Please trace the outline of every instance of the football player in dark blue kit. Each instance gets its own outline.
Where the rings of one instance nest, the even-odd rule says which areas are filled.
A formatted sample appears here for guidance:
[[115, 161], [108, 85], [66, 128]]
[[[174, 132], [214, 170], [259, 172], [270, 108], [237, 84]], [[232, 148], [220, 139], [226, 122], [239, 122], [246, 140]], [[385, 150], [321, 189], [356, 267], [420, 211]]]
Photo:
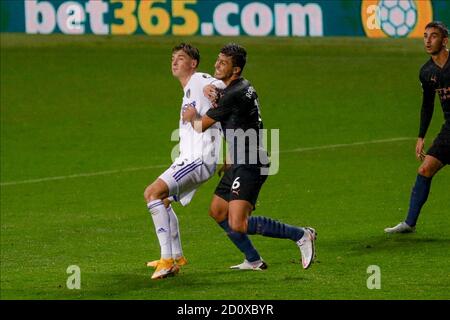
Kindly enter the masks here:
[[[431, 22], [426, 26], [424, 34], [424, 43], [426, 52], [432, 56], [422, 67], [420, 71], [420, 79], [423, 90], [423, 98], [420, 121], [420, 128], [416, 148], [416, 157], [423, 162], [419, 167], [417, 178], [411, 194], [409, 210], [406, 220], [391, 228], [386, 228], [384, 232], [391, 233], [410, 233], [415, 231], [415, 228], [420, 212], [428, 197], [431, 185], [432, 179], [436, 173], [446, 165], [450, 164], [450, 66], [449, 51], [446, 47], [448, 43], [448, 28], [441, 22]], [[425, 155], [424, 151], [425, 137], [432, 118], [434, 107], [434, 102], [436, 93], [438, 94], [443, 111], [445, 121], [439, 133]]]
[[226, 87], [221, 93], [217, 101], [217, 106], [211, 109], [201, 117], [196, 113], [195, 108], [188, 108], [184, 111], [183, 120], [191, 123], [195, 130], [202, 132], [206, 130], [216, 122], [220, 122], [229, 147], [232, 163], [229, 169], [225, 173], [215, 191], [210, 208], [210, 214], [215, 220], [226, 232], [230, 239], [244, 254], [246, 258], [242, 264], [231, 267], [234, 269], [257, 270], [266, 268], [266, 265], [252, 245], [247, 235], [259, 234], [265, 236], [276, 238], [289, 239], [295, 242], [300, 250], [303, 268], [308, 268], [313, 261], [315, 253], [314, 243], [316, 238], [315, 229], [307, 227], [303, 228], [290, 225], [262, 216], [251, 216], [260, 190], [267, 177], [268, 171], [268, 155], [262, 144], [260, 133], [263, 128], [257, 93], [249, 81], [243, 78], [241, 74], [246, 63], [247, 54], [244, 48], [236, 44], [228, 44], [222, 48], [215, 64], [215, 78], [223, 81]]

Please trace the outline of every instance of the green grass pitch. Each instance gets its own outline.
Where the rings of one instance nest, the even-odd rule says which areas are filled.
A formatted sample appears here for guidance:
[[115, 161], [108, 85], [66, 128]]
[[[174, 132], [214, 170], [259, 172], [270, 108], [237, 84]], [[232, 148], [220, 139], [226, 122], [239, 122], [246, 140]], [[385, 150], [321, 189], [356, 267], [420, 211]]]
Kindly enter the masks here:
[[[414, 157], [415, 138], [418, 132], [421, 92], [418, 76], [419, 68], [428, 59], [419, 40], [372, 40], [360, 38], [238, 38], [93, 37], [35, 36], [1, 34], [1, 299], [448, 299], [450, 283], [450, 171], [446, 167], [434, 178], [430, 197], [423, 210], [416, 235], [386, 236], [382, 229], [404, 219], [419, 162]], [[290, 224], [315, 227], [318, 232], [317, 261], [308, 271], [301, 268], [298, 249], [293, 242], [256, 236], [250, 237], [270, 268], [263, 272], [238, 272], [227, 269], [230, 265], [240, 263], [243, 257], [208, 215], [208, 206], [218, 178], [214, 177], [198, 191], [192, 203], [188, 207], [174, 206], [179, 218], [185, 254], [190, 263], [175, 277], [159, 281], [150, 281], [151, 271], [144, 266], [146, 261], [159, 257], [159, 248], [151, 220], [143, 199], [143, 191], [170, 163], [170, 153], [176, 142], [170, 141], [170, 133], [177, 127], [181, 97], [181, 85], [170, 74], [171, 47], [183, 40], [191, 42], [201, 50], [200, 70], [211, 73], [216, 56], [222, 45], [234, 39], [248, 48], [249, 60], [244, 73], [259, 93], [265, 128], [280, 128], [280, 169], [277, 175], [269, 177], [260, 195], [255, 215], [265, 215]], [[81, 290], [68, 290], [66, 268], [77, 264], [81, 270]], [[381, 289], [369, 290], [366, 285], [369, 265], [378, 265], [381, 271]], [[437, 99], [435, 113], [426, 141], [428, 147], [444, 121]], [[285, 151], [324, 146], [315, 150]]]

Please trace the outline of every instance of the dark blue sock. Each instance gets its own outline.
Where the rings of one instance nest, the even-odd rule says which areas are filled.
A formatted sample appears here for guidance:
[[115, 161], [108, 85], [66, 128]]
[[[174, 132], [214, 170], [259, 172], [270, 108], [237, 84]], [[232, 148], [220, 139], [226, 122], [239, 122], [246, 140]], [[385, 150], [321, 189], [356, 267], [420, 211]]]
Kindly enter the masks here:
[[253, 216], [248, 219], [248, 226], [247, 233], [251, 235], [254, 234], [258, 234], [269, 237], [286, 239], [290, 239], [294, 241], [298, 241], [302, 237], [304, 233], [303, 229], [298, 227], [286, 224], [280, 222], [266, 217], [260, 216]]
[[230, 227], [228, 223], [228, 218], [218, 224], [224, 229], [227, 235], [230, 239], [236, 246], [245, 256], [248, 261], [252, 262], [256, 261], [260, 259], [260, 255], [253, 246], [250, 240], [246, 234], [241, 233], [233, 231]]
[[426, 201], [428, 197], [431, 185], [432, 178], [429, 178], [418, 174], [415, 184], [412, 190], [410, 201], [410, 205], [408, 214], [407, 218], [405, 222], [411, 227], [415, 226], [419, 216], [422, 207]]

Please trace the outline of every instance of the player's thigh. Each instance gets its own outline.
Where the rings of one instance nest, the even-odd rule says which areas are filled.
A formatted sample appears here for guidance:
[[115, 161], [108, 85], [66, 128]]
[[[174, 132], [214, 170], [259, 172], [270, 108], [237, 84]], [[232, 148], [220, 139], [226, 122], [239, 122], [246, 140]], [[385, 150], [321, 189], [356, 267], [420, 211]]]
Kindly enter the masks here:
[[210, 209], [209, 213], [211, 217], [215, 219], [216, 222], [221, 222], [227, 218], [228, 214], [228, 205], [230, 198], [230, 194], [232, 179], [233, 178], [232, 174], [232, 170], [227, 170], [222, 177], [218, 184], [216, 188], [211, 202]]
[[246, 233], [247, 231], [248, 218], [253, 210], [253, 204], [246, 200], [233, 200], [229, 202], [228, 218], [229, 224], [232, 230], [237, 232]]
[[217, 222], [221, 222], [227, 219], [228, 213], [229, 204], [228, 201], [222, 198], [217, 195], [213, 195], [213, 197], [210, 206], [209, 215]]
[[435, 175], [444, 165], [440, 160], [435, 157], [431, 155], [426, 155], [424, 160], [420, 167], [419, 168], [418, 173], [426, 177], [431, 177]]
[[201, 158], [196, 160], [190, 161], [185, 160], [176, 162], [170, 166], [167, 170], [160, 175], [159, 179], [163, 180], [168, 187], [168, 192], [169, 196], [174, 196], [179, 197], [180, 194], [185, 194], [197, 188], [205, 179], [203, 176], [202, 163]]
[[159, 199], [164, 199], [168, 197], [169, 195], [169, 188], [166, 182], [159, 178], [146, 188], [144, 192], [144, 196], [147, 202]]
[[426, 176], [432, 176], [438, 172], [443, 166], [450, 164], [450, 138], [441, 132], [436, 138], [428, 150], [424, 161], [419, 169], [419, 173]]
[[199, 166], [194, 166], [192, 170], [185, 174], [177, 181], [178, 190], [177, 194], [173, 194], [175, 200], [180, 202], [184, 206], [188, 205], [192, 200], [198, 188], [209, 179], [214, 172], [208, 164], [203, 164]]

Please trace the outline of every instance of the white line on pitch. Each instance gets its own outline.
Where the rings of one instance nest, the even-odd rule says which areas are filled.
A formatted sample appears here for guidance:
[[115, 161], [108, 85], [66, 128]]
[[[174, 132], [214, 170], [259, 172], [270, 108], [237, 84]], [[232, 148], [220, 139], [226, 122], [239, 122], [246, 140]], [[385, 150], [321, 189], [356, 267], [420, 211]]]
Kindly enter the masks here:
[[117, 170], [102, 171], [89, 173], [73, 174], [74, 175], [59, 176], [42, 178], [18, 181], [4, 182], [0, 183], [0, 186], [14, 185], [23, 184], [43, 182], [49, 181], [69, 179], [72, 178], [87, 177], [105, 175], [127, 172], [146, 170], [151, 169], [162, 168], [166, 168], [168, 165], [152, 165], [154, 166], [139, 167], [133, 168], [129, 168]]
[[[113, 174], [127, 172], [155, 169], [164, 168], [168, 167], [168, 163], [167, 165], [154, 165], [150, 166], [129, 168], [117, 170], [112, 170], [87, 173], [75, 174], [63, 176], [47, 177], [43, 178], [18, 181], [2, 182], [0, 186], [14, 185], [35, 183], [59, 180], [72, 179], [70, 178], [88, 177]], [[279, 151], [281, 153], [291, 153], [318, 150], [330, 149], [363, 145], [382, 143], [411, 140], [416, 139], [409, 137], [400, 137], [398, 138], [385, 139], [379, 140], [375, 140], [359, 142], [344, 144], [339, 144], [319, 146], [315, 147], [299, 148], [288, 150]]]
[[318, 146], [314, 147], [300, 148], [288, 150], [283, 150], [279, 153], [283, 153], [302, 152], [316, 150], [329, 149], [347, 147], [362, 145], [374, 144], [401, 141], [412, 140], [417, 138], [405, 137], [400, 137], [398, 138], [384, 139], [359, 142], [344, 144], [338, 144], [330, 145]]

